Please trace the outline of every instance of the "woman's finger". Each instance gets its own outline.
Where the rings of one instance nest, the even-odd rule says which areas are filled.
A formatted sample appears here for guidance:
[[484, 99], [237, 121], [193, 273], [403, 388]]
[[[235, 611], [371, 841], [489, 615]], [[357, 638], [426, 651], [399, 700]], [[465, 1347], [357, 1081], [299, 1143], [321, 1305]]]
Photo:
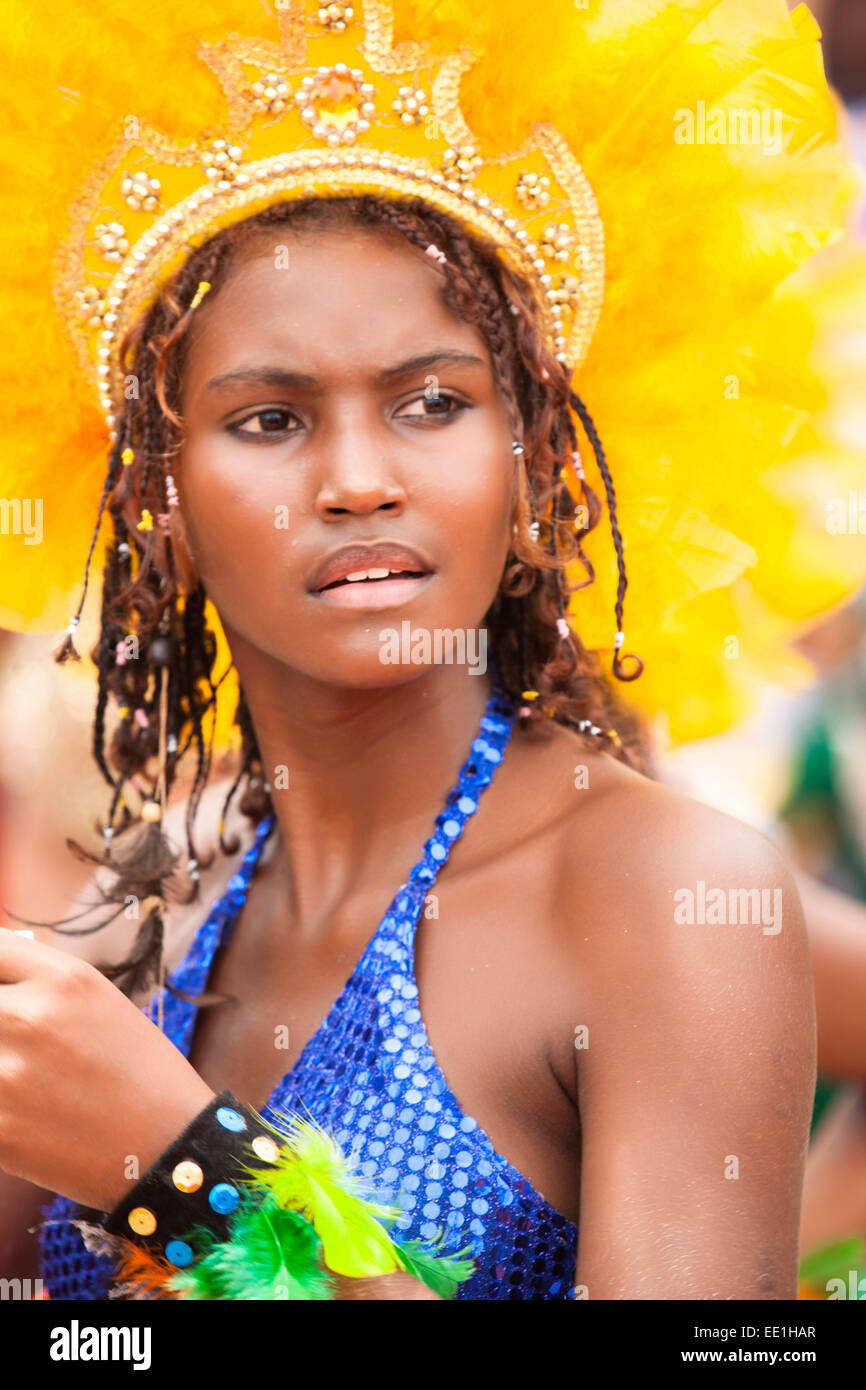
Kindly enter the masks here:
[[27, 979], [44, 967], [55, 967], [64, 959], [74, 960], [55, 948], [39, 942], [27, 935], [5, 927], [0, 927], [0, 983], [14, 983]]

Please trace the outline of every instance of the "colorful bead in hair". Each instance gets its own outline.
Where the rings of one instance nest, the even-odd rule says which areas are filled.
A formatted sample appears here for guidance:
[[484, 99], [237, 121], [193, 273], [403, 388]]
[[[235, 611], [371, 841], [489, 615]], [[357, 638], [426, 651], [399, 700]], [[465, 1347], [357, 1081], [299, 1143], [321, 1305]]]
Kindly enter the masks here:
[[208, 282], [203, 280], [199, 282], [194, 296], [189, 306], [190, 310], [195, 309], [210, 290], [212, 285]]

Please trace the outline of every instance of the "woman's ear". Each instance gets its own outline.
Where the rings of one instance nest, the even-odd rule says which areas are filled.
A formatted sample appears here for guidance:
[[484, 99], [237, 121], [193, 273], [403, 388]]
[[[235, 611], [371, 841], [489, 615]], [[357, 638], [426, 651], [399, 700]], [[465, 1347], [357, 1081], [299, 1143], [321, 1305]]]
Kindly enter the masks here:
[[[182, 594], [189, 594], [200, 585], [200, 576], [191, 549], [179, 506], [168, 506], [168, 524], [177, 578]], [[144, 549], [147, 531], [138, 527], [143, 518], [139, 473], [137, 468], [128, 479], [129, 492], [122, 508], [122, 515], [128, 530], [140, 550]], [[164, 531], [157, 514], [151, 514], [152, 529], [154, 536], [155, 562], [160, 574], [168, 575], [168, 567]], [[121, 487], [125, 484], [121, 478]]]

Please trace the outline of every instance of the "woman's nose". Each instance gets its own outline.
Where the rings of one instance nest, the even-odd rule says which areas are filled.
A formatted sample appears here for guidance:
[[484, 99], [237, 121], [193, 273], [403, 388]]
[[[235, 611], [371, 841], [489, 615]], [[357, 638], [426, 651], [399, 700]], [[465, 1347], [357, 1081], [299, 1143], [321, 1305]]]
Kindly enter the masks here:
[[388, 454], [381, 441], [373, 439], [368, 431], [356, 428], [331, 432], [327, 440], [322, 441], [323, 453], [317, 472], [316, 510], [323, 517], [345, 512], [367, 514], [384, 507], [395, 511], [401, 509], [406, 500], [406, 492], [398, 461]]

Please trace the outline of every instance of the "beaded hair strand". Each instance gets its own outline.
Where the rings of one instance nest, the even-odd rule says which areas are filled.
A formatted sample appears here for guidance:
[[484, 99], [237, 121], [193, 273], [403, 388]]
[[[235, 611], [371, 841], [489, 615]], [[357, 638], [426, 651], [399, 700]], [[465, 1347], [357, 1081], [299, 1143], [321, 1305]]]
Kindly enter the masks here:
[[[180, 572], [173, 536], [179, 517], [171, 468], [182, 446], [183, 422], [178, 412], [185, 343], [193, 313], [204, 294], [218, 293], [234, 257], [275, 232], [353, 225], [398, 236], [424, 253], [433, 244], [446, 307], [483, 334], [517, 444], [514, 461], [518, 497], [513, 537], [499, 592], [485, 618], [500, 682], [520, 706], [519, 728], [542, 732], [555, 721], [601, 740], [614, 756], [645, 771], [647, 756], [638, 720], [621, 709], [597, 662], [565, 620], [570, 595], [594, 580], [582, 540], [598, 523], [602, 509], [580, 466], [574, 410], [590, 442], [604, 483], [619, 573], [616, 607], [617, 637], [613, 671], [618, 680], [633, 680], [640, 670], [624, 673], [620, 652], [626, 574], [610, 471], [594, 423], [543, 338], [530, 287], [504, 263], [496, 248], [420, 198], [392, 199], [370, 194], [304, 198], [277, 204], [218, 232], [192, 253], [129, 332], [121, 350], [125, 369], [138, 380], [137, 396], [123, 402], [88, 557], [88, 570], [102, 518], [107, 508], [115, 530], [105, 558], [100, 636], [91, 653], [98, 670], [92, 753], [113, 793], [102, 858], [66, 842], [91, 862], [114, 870], [112, 888], [98, 890], [104, 904], [121, 904], [103, 923], [78, 931], [96, 931], [118, 915], [131, 892], [147, 910], [128, 959], [102, 969], [129, 995], [160, 976], [167, 892], [188, 902], [198, 898], [200, 861], [192, 834], [196, 810], [211, 770], [213, 731], [206, 733], [206, 715], [215, 716], [218, 689], [228, 670], [215, 680], [216, 640], [206, 621], [204, 587]], [[224, 835], [227, 812], [243, 781], [239, 810], [256, 823], [272, 809], [270, 791], [244, 693], [240, 688], [234, 721], [240, 735], [239, 767], [221, 809], [219, 845], [223, 853], [234, 853], [239, 841]], [[183, 754], [195, 744], [196, 768], [186, 812], [188, 888], [184, 897], [172, 883], [180, 855], [165, 835], [156, 792], [159, 784], [164, 808]], [[86, 593], [87, 571], [81, 602], [56, 660], [79, 659], [72, 638]], [[123, 512], [135, 488], [142, 505], [140, 522], [128, 528]], [[109, 697], [118, 702], [118, 719], [107, 747], [106, 715]], [[161, 680], [169, 683], [160, 711], [168, 736], [158, 758]], [[566, 465], [573, 463], [580, 483], [579, 501], [569, 491]], [[577, 561], [586, 578], [568, 586], [565, 570]], [[138, 657], [124, 660], [121, 648], [133, 638], [140, 644]]]

